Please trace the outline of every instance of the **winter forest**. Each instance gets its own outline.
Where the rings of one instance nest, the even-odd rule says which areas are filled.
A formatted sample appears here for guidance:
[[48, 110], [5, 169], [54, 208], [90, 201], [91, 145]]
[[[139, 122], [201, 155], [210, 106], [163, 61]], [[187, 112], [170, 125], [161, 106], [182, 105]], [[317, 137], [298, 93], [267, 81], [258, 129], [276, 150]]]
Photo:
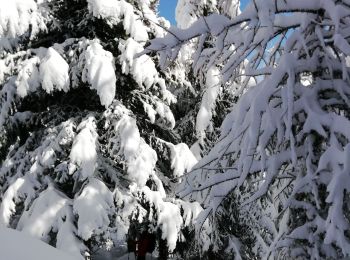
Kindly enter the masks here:
[[175, 26], [159, 14], [159, 0], [0, 0], [0, 260], [37, 260], [182, 259], [187, 260], [258, 259], [350, 259], [350, 0], [177, 0]]

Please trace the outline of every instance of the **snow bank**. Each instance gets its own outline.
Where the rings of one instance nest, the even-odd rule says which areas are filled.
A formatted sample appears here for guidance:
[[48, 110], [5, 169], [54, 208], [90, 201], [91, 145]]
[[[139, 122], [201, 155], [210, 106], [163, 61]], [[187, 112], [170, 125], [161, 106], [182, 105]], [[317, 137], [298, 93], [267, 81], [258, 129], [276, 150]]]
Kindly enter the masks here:
[[69, 200], [57, 192], [50, 186], [47, 190], [43, 191], [37, 199], [33, 203], [29, 210], [24, 213], [21, 218], [18, 224], [18, 228], [23, 231], [35, 237], [48, 241], [50, 232], [52, 227], [57, 227], [61, 221], [61, 218], [64, 218], [69, 210], [69, 206], [70, 204]]
[[56, 247], [72, 255], [80, 257], [80, 251], [85, 248], [75, 235], [76, 229], [73, 224], [73, 217], [71, 209], [72, 204], [70, 199], [60, 192], [54, 189], [54, 187], [50, 185], [46, 190], [42, 192], [36, 200], [34, 200], [29, 210], [25, 211], [18, 222], [17, 229], [18, 229], [32, 236], [40, 239], [44, 241], [49, 242], [51, 238], [50, 237], [51, 231], [57, 233]]
[[82, 257], [74, 257], [70, 255], [60, 251], [49, 245], [39, 240], [33, 238], [26, 234], [10, 229], [4, 228], [0, 228], [0, 249], [1, 259], [8, 260], [22, 260], [26, 259], [31, 260], [82, 260]]

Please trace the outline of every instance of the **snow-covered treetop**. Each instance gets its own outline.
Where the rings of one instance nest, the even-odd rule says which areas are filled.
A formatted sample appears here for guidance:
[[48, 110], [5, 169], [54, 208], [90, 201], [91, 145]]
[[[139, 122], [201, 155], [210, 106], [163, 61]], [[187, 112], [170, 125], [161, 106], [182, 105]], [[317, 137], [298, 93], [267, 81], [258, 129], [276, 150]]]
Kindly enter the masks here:
[[28, 259], [45, 260], [49, 259], [56, 260], [63, 260], [61, 259], [70, 260], [74, 260], [83, 259], [80, 257], [75, 257], [71, 256], [48, 245], [34, 238], [27, 235], [11, 229], [0, 228], [0, 243], [1, 257], [8, 260]]

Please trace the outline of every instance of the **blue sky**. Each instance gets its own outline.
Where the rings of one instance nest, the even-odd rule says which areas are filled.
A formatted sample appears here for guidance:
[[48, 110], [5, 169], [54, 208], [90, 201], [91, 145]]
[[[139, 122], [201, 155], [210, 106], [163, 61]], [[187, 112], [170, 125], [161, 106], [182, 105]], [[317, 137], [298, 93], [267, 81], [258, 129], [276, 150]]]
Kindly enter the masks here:
[[175, 24], [175, 10], [177, 2], [177, 0], [160, 0], [159, 9], [160, 15], [166, 18], [173, 24]]
[[[177, 2], [177, 0], [160, 0], [159, 9], [160, 15], [168, 19], [171, 23], [175, 25], [176, 24], [175, 19], [175, 10]], [[241, 4], [244, 8], [249, 0], [241, 0]]]

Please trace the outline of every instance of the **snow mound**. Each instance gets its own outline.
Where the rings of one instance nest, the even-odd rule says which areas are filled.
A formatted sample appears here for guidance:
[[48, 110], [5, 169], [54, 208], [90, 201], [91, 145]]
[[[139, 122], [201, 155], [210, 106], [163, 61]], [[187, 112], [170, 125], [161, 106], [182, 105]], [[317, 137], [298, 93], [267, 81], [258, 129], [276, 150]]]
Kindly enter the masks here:
[[83, 258], [76, 258], [64, 253], [45, 243], [39, 240], [33, 238], [21, 232], [5, 228], [5, 229], [0, 228], [0, 245], [1, 259], [12, 260], [30, 259], [41, 260], [48, 260], [46, 259], [55, 260], [80, 260]]

